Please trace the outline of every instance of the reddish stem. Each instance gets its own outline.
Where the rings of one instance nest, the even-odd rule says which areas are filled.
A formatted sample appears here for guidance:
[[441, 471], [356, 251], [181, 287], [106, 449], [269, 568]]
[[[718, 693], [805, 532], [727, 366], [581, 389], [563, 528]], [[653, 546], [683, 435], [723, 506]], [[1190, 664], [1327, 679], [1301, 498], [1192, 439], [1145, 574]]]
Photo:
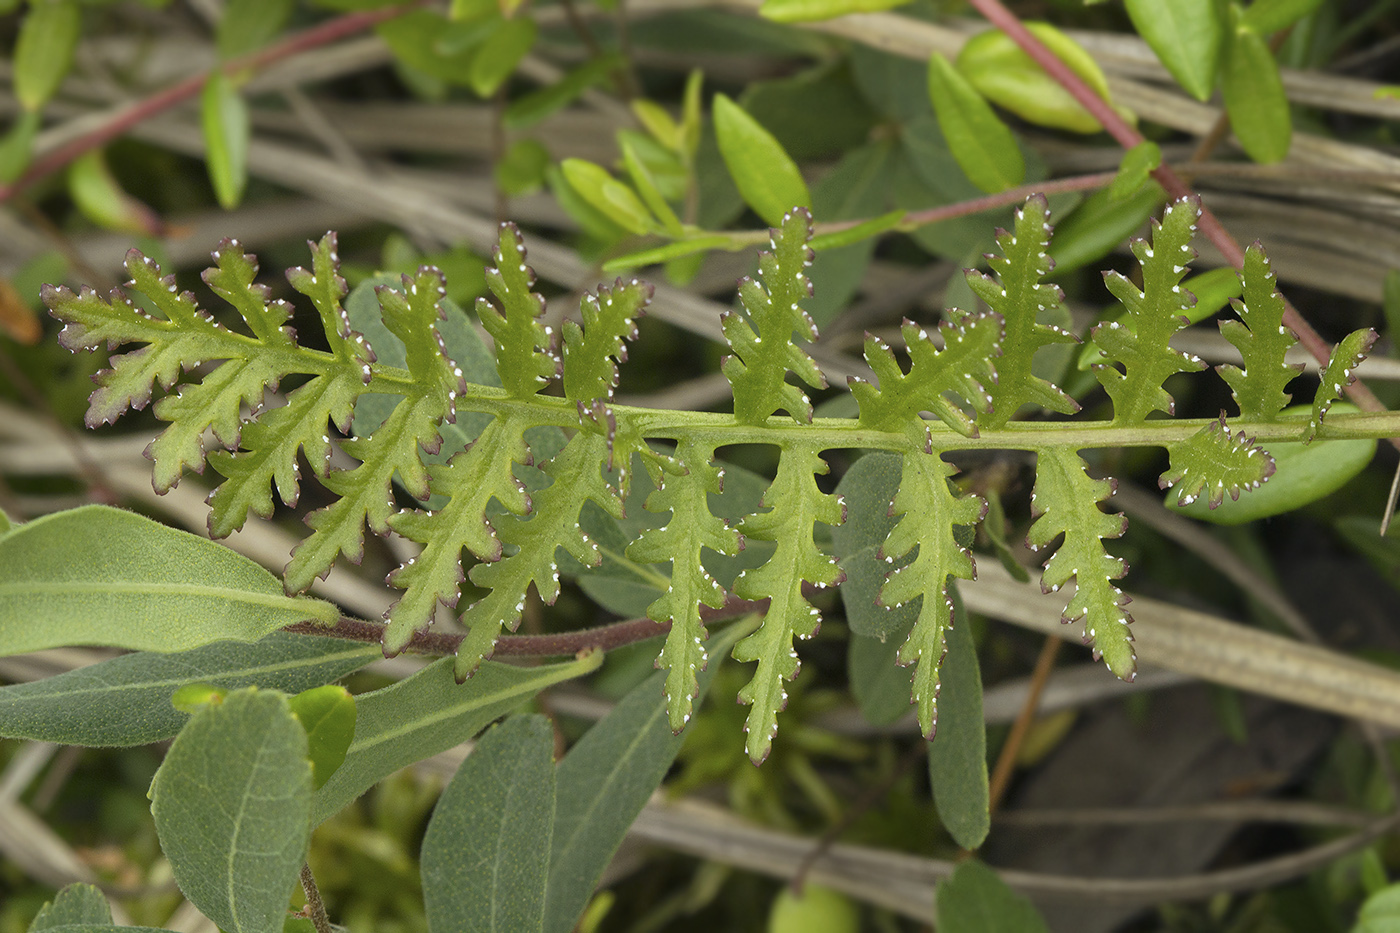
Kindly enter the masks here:
[[[0, 203], [4, 203], [15, 195], [62, 168], [80, 156], [117, 138], [139, 123], [199, 94], [213, 71], [193, 75], [148, 97], [133, 103], [116, 114], [104, 125], [47, 153], [35, 162], [19, 179], [8, 185], [0, 185]], [[246, 70], [257, 70], [306, 50], [326, 45], [422, 6], [427, 0], [412, 0], [404, 5], [348, 14], [291, 35], [278, 42], [220, 65], [216, 70], [230, 75]]]
[[[970, 0], [971, 4], [990, 22], [1015, 42], [1099, 121], [1108, 133], [1127, 150], [1145, 139], [1076, 73], [1037, 38], [998, 0]], [[1203, 202], [1198, 227], [1234, 267], [1243, 268], [1244, 250]], [[1292, 329], [1308, 352], [1324, 366], [1329, 362], [1333, 349], [1285, 299], [1284, 323]], [[1163, 165], [1152, 174], [1174, 200], [1196, 195], [1190, 186], [1169, 166]], [[1347, 388], [1348, 395], [1363, 410], [1384, 411], [1387, 407], [1358, 379]], [[1400, 439], [1392, 439], [1391, 443], [1400, 449]]]

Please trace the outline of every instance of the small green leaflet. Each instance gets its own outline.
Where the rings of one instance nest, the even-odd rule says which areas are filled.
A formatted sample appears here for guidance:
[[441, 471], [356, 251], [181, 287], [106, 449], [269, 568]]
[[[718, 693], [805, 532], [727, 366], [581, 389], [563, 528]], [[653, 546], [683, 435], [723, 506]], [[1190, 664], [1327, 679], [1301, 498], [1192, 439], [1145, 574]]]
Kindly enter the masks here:
[[815, 522], [838, 526], [844, 519], [844, 508], [838, 496], [821, 493], [813, 476], [827, 473], [827, 467], [814, 450], [793, 446], [783, 452], [778, 471], [761, 504], [771, 510], [747, 516], [739, 527], [747, 539], [776, 542], [776, 551], [761, 568], [745, 570], [734, 583], [734, 593], [746, 599], [772, 599], [760, 629], [740, 642], [733, 651], [736, 661], [758, 661], [753, 680], [739, 692], [739, 701], [752, 706], [746, 725], [748, 755], [757, 764], [766, 758], [777, 729], [777, 714], [786, 704], [785, 682], [795, 678], [799, 665], [792, 639], [812, 637], [820, 626], [821, 616], [801, 593], [804, 580], [822, 587], [838, 584], [844, 577], [834, 560], [816, 548], [812, 538]]
[[1241, 321], [1226, 320], [1219, 323], [1221, 333], [1242, 354], [1244, 369], [1227, 363], [1216, 369], [1230, 386], [1242, 417], [1249, 420], [1274, 421], [1292, 398], [1283, 388], [1303, 369], [1302, 364], [1285, 363], [1286, 352], [1298, 341], [1292, 331], [1283, 324], [1285, 302], [1275, 287], [1276, 277], [1262, 248], [1256, 243], [1247, 249], [1241, 276], [1243, 287], [1242, 298], [1231, 302]]
[[1054, 592], [1073, 579], [1076, 589], [1063, 614], [1063, 622], [1084, 621], [1084, 642], [1093, 646], [1095, 657], [1102, 657], [1109, 668], [1122, 679], [1131, 680], [1135, 673], [1136, 659], [1128, 626], [1132, 619], [1124, 607], [1128, 599], [1112, 581], [1126, 574], [1126, 562], [1107, 553], [1102, 540], [1120, 537], [1127, 527], [1127, 517], [1103, 513], [1096, 504], [1112, 496], [1114, 481], [1089, 478], [1078, 452], [1054, 447], [1038, 453], [1036, 482], [1032, 497], [1032, 510], [1038, 517], [1029, 530], [1027, 541], [1034, 551], [1047, 547], [1062, 533], [1065, 541], [1046, 562], [1041, 581], [1043, 591]]
[[559, 365], [552, 352], [552, 338], [549, 330], [540, 320], [545, 310], [544, 298], [531, 290], [535, 280], [534, 272], [525, 264], [526, 252], [518, 227], [511, 223], [502, 223], [493, 258], [495, 265], [486, 269], [487, 285], [505, 310], [502, 314], [484, 298], [477, 298], [476, 308], [482, 324], [495, 341], [497, 370], [510, 397], [527, 398], [538, 392], [557, 374]]
[[644, 235], [655, 231], [656, 224], [648, 208], [628, 185], [615, 179], [605, 168], [583, 159], [571, 158], [561, 162], [561, 171], [571, 188], [591, 206], [630, 233]]
[[1267, 451], [1254, 445], [1252, 439], [1230, 431], [1222, 414], [1221, 418], [1208, 424], [1189, 439], [1168, 448], [1172, 466], [1159, 477], [1159, 488], [1176, 487], [1179, 507], [1187, 505], [1204, 495], [1211, 509], [1218, 507], [1226, 494], [1236, 501], [1241, 492], [1256, 489], [1274, 473], [1275, 463]]
[[1344, 389], [1355, 381], [1353, 370], [1364, 360], [1378, 337], [1374, 330], [1368, 328], [1350, 333], [1336, 346], [1324, 372], [1312, 406], [1312, 412], [1305, 441], [1311, 441], [1317, 434], [1329, 409], [1341, 396]]
[[807, 394], [784, 380], [789, 370], [810, 386], [824, 389], [828, 383], [813, 360], [793, 340], [794, 331], [810, 342], [818, 338], [818, 329], [799, 303], [811, 296], [811, 285], [805, 271], [811, 264], [813, 255], [808, 245], [812, 232], [810, 211], [800, 207], [783, 216], [780, 228], [771, 231], [770, 250], [759, 254], [761, 284], [747, 277], [740, 282], [739, 294], [748, 318], [732, 310], [722, 316], [722, 330], [734, 354], [725, 358], [721, 368], [733, 387], [735, 417], [748, 424], [761, 424], [778, 409], [786, 410], [798, 423], [810, 422], [813, 408]]
[[991, 405], [980, 421], [989, 428], [1003, 427], [1023, 405], [1030, 404], [1066, 415], [1079, 411], [1079, 405], [1056, 386], [1032, 373], [1033, 358], [1038, 351], [1053, 344], [1078, 342], [1073, 335], [1058, 327], [1038, 322], [1041, 316], [1050, 316], [1061, 308], [1064, 296], [1058, 286], [1041, 280], [1055, 266], [1048, 254], [1050, 238], [1049, 211], [1044, 195], [1034, 195], [1016, 212], [1013, 232], [999, 230], [996, 238], [1002, 254], [987, 257], [996, 279], [970, 269], [965, 276], [971, 290], [1001, 316], [1004, 327], [994, 382], [982, 382]]

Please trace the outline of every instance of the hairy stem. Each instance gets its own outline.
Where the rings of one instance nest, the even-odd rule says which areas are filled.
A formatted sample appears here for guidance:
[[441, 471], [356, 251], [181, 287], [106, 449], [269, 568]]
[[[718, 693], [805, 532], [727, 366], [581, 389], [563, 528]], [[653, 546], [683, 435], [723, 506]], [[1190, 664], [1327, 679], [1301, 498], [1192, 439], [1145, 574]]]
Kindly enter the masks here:
[[330, 922], [322, 899], [309, 864], [304, 863], [300, 872], [300, 879], [307, 901], [307, 913], [317, 933], [332, 933], [332, 926]]

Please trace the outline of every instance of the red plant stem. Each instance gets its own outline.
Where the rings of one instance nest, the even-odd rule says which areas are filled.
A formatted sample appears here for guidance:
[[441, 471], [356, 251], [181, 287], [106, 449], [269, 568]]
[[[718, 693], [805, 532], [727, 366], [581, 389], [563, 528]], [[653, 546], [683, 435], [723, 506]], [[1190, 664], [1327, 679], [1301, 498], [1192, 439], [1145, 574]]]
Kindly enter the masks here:
[[[1120, 145], [1128, 149], [1144, 141], [1143, 137], [1061, 59], [1040, 42], [1000, 0], [970, 0], [971, 4], [991, 23], [1004, 32], [1095, 117]], [[1242, 268], [1244, 260], [1244, 250], [1208, 207], [1202, 204], [1198, 227], [1234, 267]], [[1304, 347], [1325, 367], [1332, 355], [1332, 348], [1285, 299], [1284, 322], [1293, 330]], [[1153, 172], [1155, 178], [1174, 200], [1196, 194], [1170, 166], [1164, 165]], [[1384, 411], [1387, 407], [1358, 379], [1347, 388], [1348, 396], [1363, 410]], [[1400, 439], [1391, 439], [1391, 444], [1400, 449]]]
[[[543, 635], [504, 635], [497, 640], [494, 657], [550, 657], [571, 656], [588, 649], [611, 650], [669, 633], [670, 623], [658, 623], [646, 617], [572, 632]], [[309, 620], [284, 627], [286, 632], [380, 644], [385, 628], [384, 624], [343, 617], [330, 627]], [[409, 653], [448, 656], [456, 653], [464, 637], [458, 634], [420, 631], [414, 634], [405, 650]], [[701, 608], [701, 617], [706, 622], [720, 621], [767, 610], [767, 601], [752, 601], [730, 597], [720, 609]]]
[[19, 179], [8, 185], [0, 185], [0, 204], [88, 152], [117, 138], [136, 125], [200, 93], [210, 76], [217, 71], [232, 74], [247, 70], [257, 70], [304, 51], [326, 45], [423, 6], [426, 0], [412, 0], [402, 5], [347, 14], [291, 35], [280, 41], [222, 64], [217, 69], [191, 76], [123, 109], [102, 126], [47, 153], [35, 162]]

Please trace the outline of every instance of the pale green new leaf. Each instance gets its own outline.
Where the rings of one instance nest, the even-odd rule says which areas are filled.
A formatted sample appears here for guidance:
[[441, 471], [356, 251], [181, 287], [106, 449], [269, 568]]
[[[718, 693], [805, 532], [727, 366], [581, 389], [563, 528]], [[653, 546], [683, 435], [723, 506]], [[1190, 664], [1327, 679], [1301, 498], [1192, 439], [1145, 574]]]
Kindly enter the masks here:
[[514, 465], [528, 463], [530, 457], [523, 433], [529, 422], [520, 417], [495, 418], [469, 447], [432, 471], [431, 491], [449, 497], [447, 504], [435, 511], [404, 510], [388, 520], [397, 533], [425, 545], [420, 555], [391, 573], [389, 583], [407, 590], [387, 615], [386, 647], [391, 651], [401, 650], [415, 631], [427, 629], [439, 601], [450, 607], [457, 605], [463, 580], [462, 557], [463, 548], [480, 560], [498, 561], [503, 547], [485, 511], [493, 499], [518, 516], [530, 510], [530, 498], [513, 472]]
[[812, 449], [792, 446], [783, 451], [776, 476], [760, 504], [770, 510], [744, 517], [739, 529], [747, 539], [776, 543], [774, 554], [760, 567], [743, 571], [734, 584], [734, 592], [745, 599], [772, 599], [760, 629], [739, 643], [733, 652], [736, 660], [759, 662], [752, 681], [739, 691], [739, 701], [752, 706], [745, 727], [747, 753], [756, 764], [766, 758], [777, 730], [777, 714], [786, 706], [786, 683], [796, 676], [799, 666], [793, 638], [811, 638], [820, 626], [821, 614], [803, 597], [803, 581], [822, 587], [838, 584], [844, 577], [835, 561], [816, 547], [812, 537], [816, 521], [835, 526], [844, 521], [844, 507], [838, 496], [821, 493], [814, 476], [827, 473], [827, 465]]
[[345, 687], [334, 683], [304, 690], [289, 699], [291, 711], [301, 724], [307, 734], [309, 759], [313, 770], [313, 789], [320, 788], [343, 762], [355, 734], [356, 706], [354, 698]]
[[722, 156], [744, 201], [769, 225], [775, 227], [785, 224], [787, 215], [799, 206], [810, 211], [812, 204], [810, 192], [797, 166], [775, 137], [737, 104], [724, 94], [716, 94], [713, 103], [713, 116], [716, 139]]
[[523, 667], [487, 662], [464, 684], [454, 679], [452, 658], [442, 658], [410, 677], [388, 687], [357, 697], [356, 733], [343, 764], [315, 794], [311, 814], [312, 824], [317, 825], [349, 804], [375, 784], [395, 771], [467, 741], [495, 720], [514, 711], [548, 686], [595, 671], [602, 662], [602, 652], [592, 652], [580, 658], [560, 664]]
[[1365, 359], [1378, 336], [1372, 328], [1352, 332], [1336, 345], [1321, 379], [1314, 401], [1305, 441], [1311, 441], [1320, 429], [1329, 409], [1341, 396], [1344, 389], [1355, 381], [1354, 369]]
[[866, 13], [882, 11], [902, 6], [910, 0], [764, 0], [759, 12], [764, 18], [780, 22], [799, 22], [818, 21], [854, 13]]
[[726, 594], [701, 563], [704, 548], [733, 557], [743, 548], [743, 538], [709, 510], [707, 496], [721, 493], [723, 471], [712, 463], [713, 448], [702, 441], [687, 437], [676, 450], [681, 472], [666, 475], [662, 485], [645, 500], [648, 512], [672, 514], [664, 527], [647, 529], [627, 547], [626, 557], [642, 563], [671, 561], [670, 584], [666, 592], [648, 606], [646, 615], [656, 621], [672, 623], [656, 665], [667, 671], [666, 684], [667, 708], [671, 730], [679, 732], [690, 719], [693, 698], [698, 694], [697, 672], [704, 669], [708, 661], [704, 645], [707, 634], [700, 615], [701, 604], [716, 609], [724, 604]]
[[1212, 510], [1220, 505], [1227, 493], [1232, 500], [1237, 500], [1241, 492], [1256, 489], [1274, 473], [1276, 463], [1268, 451], [1254, 445], [1252, 439], [1230, 431], [1223, 416], [1217, 421], [1212, 421], [1189, 439], [1169, 447], [1170, 468], [1159, 477], [1159, 487], [1165, 489], [1174, 485], [1178, 494], [1177, 505], [1184, 506], [1204, 496]]
[[1126, 530], [1127, 517], [1103, 513], [1096, 504], [1112, 496], [1114, 482], [1090, 478], [1076, 450], [1054, 447], [1038, 453], [1036, 485], [1032, 494], [1032, 508], [1037, 517], [1026, 537], [1033, 550], [1044, 549], [1063, 533], [1065, 540], [1046, 562], [1040, 585], [1047, 592], [1055, 592], [1073, 579], [1076, 591], [1063, 613], [1063, 622], [1084, 621], [1084, 640], [1118, 677], [1131, 680], [1135, 673], [1136, 659], [1128, 626], [1132, 619], [1125, 608], [1127, 599], [1113, 581], [1126, 574], [1126, 563], [1106, 552], [1102, 541], [1118, 537]]
[[803, 207], [787, 213], [770, 237], [771, 250], [759, 254], [760, 283], [746, 277], [739, 284], [739, 294], [748, 318], [734, 311], [724, 313], [721, 326], [733, 352], [721, 365], [733, 388], [735, 417], [746, 424], [761, 424], [778, 409], [786, 410], [798, 423], [810, 422], [812, 407], [807, 394], [784, 380], [789, 370], [809, 386], [825, 388], [827, 383], [813, 359], [795, 344], [794, 332], [810, 342], [818, 338], [817, 328], [800, 303], [811, 295], [811, 284], [806, 272], [814, 257], [808, 246], [812, 231], [810, 212]]
[[305, 731], [291, 711], [285, 694], [248, 688], [200, 709], [172, 744], [151, 785], [152, 813], [160, 842], [181, 891], [199, 910], [229, 933], [280, 933], [286, 915], [288, 894], [305, 859], [310, 833], [312, 778]]
[[[622, 504], [617, 493], [602, 476], [601, 466], [608, 458], [607, 439], [599, 435], [580, 431], [543, 469], [554, 482], [533, 495], [533, 511], [527, 520], [505, 515], [498, 524], [499, 538], [516, 550], [494, 562], [476, 564], [468, 574], [474, 585], [491, 591], [467, 609], [461, 619], [470, 631], [458, 650], [455, 672], [461, 680], [471, 676], [483, 659], [490, 656], [503, 625], [513, 630], [519, 624], [528, 587], [533, 584], [542, 601], [552, 605], [559, 593], [559, 566], [556, 551], [561, 547], [584, 566], [594, 566], [602, 561], [597, 546], [579, 526], [578, 516], [585, 499], [590, 499], [615, 518], [621, 518]], [[401, 644], [386, 634], [385, 651], [391, 651]]]
[[1078, 342], [1073, 335], [1056, 326], [1038, 323], [1040, 317], [1058, 313], [1064, 296], [1058, 286], [1042, 281], [1054, 265], [1048, 254], [1050, 238], [1049, 211], [1044, 195], [1034, 195], [1016, 212], [1013, 232], [998, 230], [997, 242], [1003, 253], [987, 257], [996, 279], [975, 270], [966, 271], [966, 280], [972, 291], [1002, 317], [1004, 329], [994, 383], [982, 382], [991, 404], [980, 422], [989, 428], [1000, 428], [1010, 421], [1022, 406], [1030, 404], [1063, 414], [1074, 414], [1080, 406], [1056, 386], [1032, 372], [1034, 354], [1052, 344]]
[[852, 379], [849, 386], [859, 405], [861, 424], [875, 430], [902, 431], [917, 420], [921, 411], [930, 411], [961, 436], [977, 437], [977, 424], [963, 408], [946, 397], [945, 393], [953, 393], [966, 400], [975, 412], [986, 412], [992, 404], [990, 391], [999, 378], [992, 360], [1000, 355], [1004, 329], [1002, 316], [994, 312], [968, 313], [949, 308], [946, 319], [937, 328], [945, 346], [939, 350], [925, 329], [906, 319], [901, 330], [910, 356], [910, 371], [905, 375], [889, 346], [873, 335], [866, 335], [865, 358], [880, 381], [878, 388], [860, 379]]
[[554, 728], [544, 716], [515, 716], [486, 732], [460, 767], [438, 801], [423, 840], [421, 860], [425, 912], [430, 933], [477, 931], [481, 933], [529, 933], [542, 930], [555, 810]]
[[572, 158], [563, 160], [560, 168], [570, 187], [593, 208], [628, 232], [638, 235], [644, 235], [655, 231], [656, 224], [649, 209], [628, 185], [616, 179], [603, 167], [583, 159]]
[[[1005, 33], [995, 28], [973, 35], [963, 46], [956, 61], [957, 70], [986, 98], [1032, 123], [1083, 133], [1095, 133], [1103, 129], [1095, 117]], [[1025, 22], [1027, 29], [1106, 101], [1109, 97], [1108, 81], [1100, 66], [1088, 52], [1065, 33], [1047, 22]]]
[[486, 283], [504, 309], [504, 314], [484, 298], [477, 298], [476, 308], [482, 324], [495, 341], [497, 370], [509, 395], [514, 398], [528, 398], [544, 387], [558, 372], [558, 362], [552, 354], [552, 335], [540, 319], [546, 309], [543, 297], [531, 290], [535, 280], [534, 272], [525, 264], [526, 252], [518, 227], [510, 223], [502, 223], [493, 258], [495, 265], [486, 269]]
[[906, 453], [900, 486], [892, 505], [891, 514], [902, 516], [881, 547], [881, 555], [888, 563], [899, 560], [918, 548], [913, 560], [891, 572], [880, 593], [880, 603], [894, 608], [922, 599], [917, 620], [897, 656], [902, 665], [915, 665], [912, 698], [917, 710], [921, 729], [926, 738], [933, 735], [937, 718], [938, 670], [945, 651], [945, 628], [951, 624], [953, 604], [949, 592], [949, 577], [973, 579], [976, 573], [970, 554], [954, 538], [954, 526], [977, 524], [986, 512], [986, 502], [975, 495], [958, 497], [949, 488], [948, 479], [957, 470], [942, 460], [938, 453]]
[[44, 679], [0, 688], [0, 736], [85, 746], [132, 746], [173, 738], [189, 719], [171, 705], [171, 696], [183, 686], [202, 683], [230, 691], [253, 685], [294, 694], [338, 679], [382, 657], [379, 647], [333, 639], [275, 632], [254, 643], [221, 642], [178, 653], [137, 652]]
[[1152, 242], [1136, 238], [1130, 246], [1141, 264], [1144, 286], [1141, 291], [1119, 272], [1105, 273], [1105, 284], [1126, 310], [1121, 318], [1098, 325], [1092, 333], [1092, 341], [1108, 356], [1108, 362], [1094, 365], [1094, 373], [1113, 401], [1115, 423], [1142, 422], [1153, 410], [1174, 414], [1174, 401], [1161, 384], [1175, 373], [1200, 371], [1205, 366], [1199, 359], [1171, 348], [1167, 341], [1186, 324], [1187, 313], [1195, 299], [1179, 285], [1195, 252], [1189, 245], [1200, 213], [1197, 201], [1184, 199], [1169, 205], [1160, 222], [1154, 221]]
[[625, 283], [619, 277], [611, 288], [599, 287], [596, 295], [585, 293], [580, 308], [582, 326], [573, 321], [565, 321], [563, 328], [563, 386], [566, 397], [579, 403], [581, 411], [596, 398], [611, 401], [618, 381], [618, 363], [627, 360], [626, 342], [637, 337], [636, 322], [651, 299], [652, 287], [635, 279]]
[[43, 906], [28, 928], [28, 933], [36, 933], [79, 924], [112, 924], [110, 906], [104, 894], [96, 886], [76, 883], [67, 885], [59, 891], [54, 899]]
[[1222, 335], [1242, 354], [1244, 369], [1227, 363], [1218, 366], [1217, 371], [1230, 386], [1242, 418], [1253, 421], [1274, 421], [1292, 398], [1283, 388], [1303, 369], [1302, 364], [1285, 363], [1285, 354], [1298, 341], [1293, 332], [1283, 324], [1285, 302], [1275, 287], [1276, 277], [1262, 248], [1256, 243], [1247, 249], [1242, 273], [1243, 297], [1230, 302], [1242, 320], [1222, 320], [1219, 325]]
[[939, 125], [951, 153], [969, 180], [983, 191], [991, 194], [1019, 185], [1025, 179], [1025, 162], [1017, 141], [1010, 129], [996, 114], [983, 96], [940, 54], [934, 53], [929, 62], [928, 79], [929, 93]]
[[239, 205], [247, 185], [249, 152], [251, 144], [251, 118], [248, 107], [232, 77], [216, 69], [208, 78], [201, 94], [201, 123], [206, 150], [205, 159], [209, 177], [220, 205], [226, 210], [232, 210]]
[[227, 639], [251, 643], [286, 625], [310, 619], [332, 624], [340, 615], [335, 606], [319, 600], [287, 597], [277, 578], [247, 558], [199, 536], [164, 526], [146, 517], [107, 506], [87, 506], [45, 516], [17, 527], [0, 539], [0, 656], [68, 645], [101, 645], [137, 650], [176, 652]]
[[38, 111], [53, 95], [71, 68], [80, 35], [82, 14], [80, 4], [72, 0], [35, 0], [20, 25], [13, 53], [13, 90], [15, 98], [26, 111]]

